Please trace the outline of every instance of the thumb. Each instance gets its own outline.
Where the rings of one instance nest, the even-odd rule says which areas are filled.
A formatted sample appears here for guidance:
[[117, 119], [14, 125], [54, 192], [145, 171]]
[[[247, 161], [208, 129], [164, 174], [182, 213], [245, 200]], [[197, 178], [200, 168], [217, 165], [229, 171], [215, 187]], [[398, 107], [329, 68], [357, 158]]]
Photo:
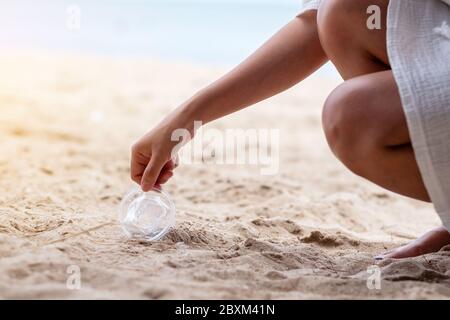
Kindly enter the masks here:
[[150, 160], [143, 174], [143, 176], [141, 182], [141, 187], [145, 193], [151, 190], [154, 186], [157, 180], [166, 161], [161, 157], [156, 155], [153, 155]]

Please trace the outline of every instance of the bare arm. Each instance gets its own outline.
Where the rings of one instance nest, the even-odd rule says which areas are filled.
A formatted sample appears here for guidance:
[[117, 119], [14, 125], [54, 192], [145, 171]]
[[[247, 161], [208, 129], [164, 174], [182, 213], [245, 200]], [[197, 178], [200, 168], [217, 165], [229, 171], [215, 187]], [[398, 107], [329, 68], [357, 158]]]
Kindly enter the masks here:
[[316, 11], [309, 11], [296, 18], [284, 27], [259, 49], [247, 59], [233, 70], [197, 94], [181, 107], [186, 113], [190, 121], [197, 120], [206, 123], [222, 117], [273, 96], [288, 89], [306, 78], [327, 61], [326, 55], [322, 49], [317, 32]]
[[144, 191], [148, 191], [153, 187], [164, 183], [172, 176], [174, 165], [170, 158], [172, 150], [177, 142], [170, 141], [171, 135], [175, 129], [184, 128], [188, 130], [193, 134], [193, 128], [194, 121], [200, 121], [204, 124], [242, 109], [286, 90], [304, 79], [326, 62], [327, 58], [321, 46], [318, 35], [316, 19], [316, 11], [309, 11], [295, 18], [252, 55], [233, 70], [209, 86], [199, 92], [166, 117], [163, 121], [135, 144], [132, 150], [131, 175], [133, 180], [141, 185]]

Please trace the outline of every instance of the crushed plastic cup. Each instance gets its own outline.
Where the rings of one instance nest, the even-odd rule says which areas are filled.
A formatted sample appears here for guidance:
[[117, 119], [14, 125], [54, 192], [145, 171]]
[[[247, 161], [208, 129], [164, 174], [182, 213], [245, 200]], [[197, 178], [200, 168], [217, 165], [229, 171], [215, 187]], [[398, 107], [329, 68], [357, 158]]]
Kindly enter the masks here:
[[138, 238], [150, 241], [157, 241], [161, 239], [175, 226], [176, 214], [175, 206], [168, 194], [158, 189], [154, 189], [148, 192], [144, 192], [139, 188], [133, 188], [123, 199], [119, 208], [119, 221], [122, 228], [128, 237], [133, 238]]

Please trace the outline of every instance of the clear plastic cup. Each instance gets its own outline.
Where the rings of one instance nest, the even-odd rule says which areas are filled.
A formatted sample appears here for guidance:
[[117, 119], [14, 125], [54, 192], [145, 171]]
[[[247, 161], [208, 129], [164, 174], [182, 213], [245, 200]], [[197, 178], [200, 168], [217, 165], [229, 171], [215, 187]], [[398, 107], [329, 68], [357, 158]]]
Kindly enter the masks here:
[[155, 189], [148, 192], [144, 192], [139, 188], [135, 187], [127, 194], [126, 194], [121, 203], [119, 209], [119, 221], [124, 231], [128, 237], [144, 239], [148, 241], [156, 241], [161, 239], [175, 226], [176, 214], [175, 205], [167, 194], [161, 190]]

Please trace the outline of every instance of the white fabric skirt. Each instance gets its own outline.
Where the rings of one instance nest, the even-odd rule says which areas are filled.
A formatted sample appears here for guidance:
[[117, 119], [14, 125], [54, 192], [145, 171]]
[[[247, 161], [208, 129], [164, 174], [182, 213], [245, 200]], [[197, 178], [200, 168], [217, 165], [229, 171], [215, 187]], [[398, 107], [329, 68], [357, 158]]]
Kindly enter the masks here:
[[[391, 0], [389, 4], [387, 23], [387, 48], [392, 70], [399, 89], [417, 162], [426, 187], [437, 212], [445, 226], [450, 230], [450, 0]], [[321, 0], [305, 0], [303, 11], [319, 8]]]

